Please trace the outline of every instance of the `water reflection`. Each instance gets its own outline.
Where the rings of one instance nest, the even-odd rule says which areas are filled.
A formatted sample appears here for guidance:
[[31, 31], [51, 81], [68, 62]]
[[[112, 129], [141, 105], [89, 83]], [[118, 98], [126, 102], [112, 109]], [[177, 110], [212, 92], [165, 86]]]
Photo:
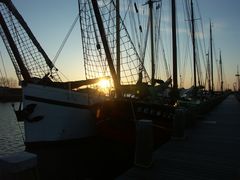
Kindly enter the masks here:
[[[3, 155], [15, 152], [24, 150], [24, 141], [23, 143], [24, 132], [23, 123], [21, 122], [17, 122], [15, 114], [13, 110], [12, 103], [0, 103], [0, 155]], [[19, 103], [14, 103], [15, 107], [17, 108], [19, 105]]]

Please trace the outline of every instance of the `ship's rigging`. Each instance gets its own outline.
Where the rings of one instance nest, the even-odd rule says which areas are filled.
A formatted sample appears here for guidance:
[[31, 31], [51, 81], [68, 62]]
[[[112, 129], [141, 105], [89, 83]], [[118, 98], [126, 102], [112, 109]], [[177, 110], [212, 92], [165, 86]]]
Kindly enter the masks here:
[[[100, 15], [101, 15], [101, 25], [99, 28], [99, 20], [94, 18], [94, 12], [96, 15], [96, 10], [94, 10], [91, 2], [89, 1], [80, 1], [80, 15], [82, 40], [86, 74], [86, 78], [92, 78], [104, 76], [108, 76], [113, 75], [116, 71], [117, 59], [116, 38], [116, 7], [114, 1], [104, 0], [100, 2], [91, 1], [97, 3]], [[138, 54], [132, 41], [130, 40], [128, 32], [124, 23], [120, 17], [120, 44], [121, 48], [120, 53], [121, 61], [120, 70], [121, 78], [120, 85], [136, 84], [138, 82], [140, 73], [143, 73], [143, 82], [149, 82], [149, 78], [142, 61]], [[112, 69], [109, 69], [109, 62], [108, 62], [111, 57], [113, 64]], [[107, 48], [108, 53], [105, 52]], [[104, 32], [104, 34], [100, 33]]]
[[53, 64], [45, 52], [37, 41], [33, 34], [22, 17], [15, 8], [11, 1], [4, 1], [4, 3], [0, 3], [0, 11], [1, 9], [0, 18], [1, 24], [0, 33], [12, 61], [19, 80], [22, 81], [22, 80], [29, 81], [33, 78], [38, 78], [42, 79], [42, 78], [46, 77], [54, 81], [61, 81], [57, 71]]

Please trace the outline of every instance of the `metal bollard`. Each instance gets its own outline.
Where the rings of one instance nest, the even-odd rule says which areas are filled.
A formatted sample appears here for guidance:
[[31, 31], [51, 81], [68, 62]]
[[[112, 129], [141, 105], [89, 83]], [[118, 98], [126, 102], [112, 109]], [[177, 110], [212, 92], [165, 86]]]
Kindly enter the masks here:
[[185, 112], [186, 112], [184, 108], [179, 108], [175, 110], [175, 116], [173, 120], [173, 130], [172, 139], [175, 140], [184, 140], [185, 138]]
[[136, 124], [136, 140], [135, 159], [134, 164], [137, 166], [147, 168], [151, 166], [152, 165], [152, 161], [153, 143], [153, 133], [152, 120], [138, 120]]

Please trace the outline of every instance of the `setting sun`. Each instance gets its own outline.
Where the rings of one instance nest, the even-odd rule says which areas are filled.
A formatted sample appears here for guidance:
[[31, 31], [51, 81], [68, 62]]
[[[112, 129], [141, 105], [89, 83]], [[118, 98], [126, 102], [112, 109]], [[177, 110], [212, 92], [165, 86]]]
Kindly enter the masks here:
[[99, 88], [103, 89], [107, 89], [110, 88], [110, 81], [106, 79], [103, 79], [99, 81], [98, 84]]

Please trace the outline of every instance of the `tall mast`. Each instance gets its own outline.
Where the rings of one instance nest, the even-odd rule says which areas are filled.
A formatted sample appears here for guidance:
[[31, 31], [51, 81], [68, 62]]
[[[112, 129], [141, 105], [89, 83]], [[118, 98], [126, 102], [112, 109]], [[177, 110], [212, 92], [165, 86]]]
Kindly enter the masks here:
[[3, 17], [1, 11], [0, 13], [0, 24], [2, 28], [3, 32], [4, 32], [10, 47], [15, 58], [17, 62], [21, 72], [22, 76], [25, 81], [29, 81], [31, 78], [29, 73], [24, 63], [23, 62], [22, 57], [21, 57], [16, 44], [15, 43], [13, 38], [11, 34]]
[[172, 49], [173, 57], [173, 89], [176, 90], [177, 90], [178, 86], [177, 73], [177, 50], [176, 33], [176, 1], [174, 0], [172, 0], [172, 28], [172, 47], [173, 51]]
[[151, 84], [154, 86], [155, 68], [154, 52], [155, 51], [154, 42], [153, 24], [153, 3], [155, 3], [151, 0], [148, 1], [149, 6], [150, 16], [150, 26], [151, 42], [151, 61], [152, 75]]
[[209, 51], [207, 54], [207, 68], [208, 82], [208, 89], [210, 93], [211, 89], [211, 78], [210, 75], [211, 77], [210, 73], [211, 75], [210, 68], [210, 64]]
[[93, 7], [94, 12], [96, 19], [98, 25], [99, 31], [103, 45], [106, 55], [106, 57], [110, 71], [111, 75], [113, 79], [115, 89], [118, 97], [121, 96], [119, 80], [114, 67], [113, 60], [111, 56], [110, 50], [106, 36], [106, 35], [103, 23], [101, 16], [101, 12], [100, 14], [98, 3], [97, 0], [91, 0]]
[[212, 25], [210, 20], [210, 49], [211, 63], [211, 84], [212, 82], [211, 86], [211, 90], [213, 93], [214, 89], [214, 85], [213, 70], [213, 51], [212, 46], [213, 42], [212, 35]]
[[15, 7], [11, 1], [1, 0], [2, 4], [3, 2], [13, 14], [15, 17], [19, 22], [26, 32], [31, 40], [38, 50], [42, 55], [44, 57], [45, 61], [51, 70], [54, 66], [52, 62], [49, 58], [45, 52], [42, 48], [38, 41], [36, 39], [32, 32], [23, 18]]
[[191, 1], [191, 15], [192, 31], [192, 35], [193, 51], [193, 60], [194, 76], [194, 87], [196, 87], [196, 51], [195, 36], [195, 26], [194, 21], [195, 21], [194, 17], [193, 2], [192, 0]]
[[220, 72], [221, 86], [221, 92], [223, 92], [223, 76], [222, 67], [222, 63], [221, 50], [219, 55], [220, 57], [219, 56], [220, 60], [219, 62], [220, 66]]
[[117, 67], [116, 69], [117, 73], [117, 77], [119, 85], [121, 84], [121, 76], [120, 61], [120, 7], [119, 0], [116, 0], [116, 55]]
[[154, 38], [153, 17], [153, 3], [158, 2], [155, 0], [148, 0], [144, 5], [148, 4], [149, 6], [149, 11], [150, 27], [150, 36], [151, 52], [151, 85], [154, 86], [155, 82], [155, 58], [154, 54], [155, 55]]

